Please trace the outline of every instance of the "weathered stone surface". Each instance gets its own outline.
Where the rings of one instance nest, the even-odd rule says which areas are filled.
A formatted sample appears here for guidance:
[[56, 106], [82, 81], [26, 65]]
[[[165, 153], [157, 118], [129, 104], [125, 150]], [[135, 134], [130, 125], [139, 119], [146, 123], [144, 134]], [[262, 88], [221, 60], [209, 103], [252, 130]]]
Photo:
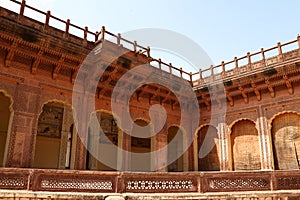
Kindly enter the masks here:
[[[162, 199], [299, 199], [300, 181], [299, 175], [300, 163], [300, 52], [299, 48], [282, 54], [281, 45], [277, 46], [279, 55], [251, 63], [251, 53], [244, 58], [250, 61], [246, 66], [239, 66], [237, 57], [232, 62], [237, 67], [232, 70], [226, 70], [226, 63], [221, 63], [222, 71], [203, 78], [201, 73], [196, 73], [198, 79], [184, 80], [174, 74], [157, 69], [153, 70], [161, 76], [174, 81], [185, 81], [193, 86], [200, 108], [199, 128], [195, 129], [193, 145], [168, 168], [168, 155], [185, 146], [185, 142], [189, 138], [186, 134], [193, 126], [193, 116], [187, 115], [183, 122], [190, 123], [186, 131], [180, 128], [181, 116], [190, 112], [194, 107], [188, 105], [182, 114], [179, 101], [171, 90], [185, 93], [180, 84], [167, 88], [154, 83], [141, 87], [135, 93], [122, 96], [134, 122], [140, 120], [149, 125], [150, 119], [149, 110], [153, 104], [160, 104], [166, 109], [167, 120], [162, 129], [150, 139], [142, 140], [133, 140], [128, 133], [135, 126], [127, 124], [124, 130], [115, 130], [117, 126], [107, 126], [103, 124], [103, 128], [114, 129], [107, 132], [116, 134], [110, 138], [125, 152], [108, 154], [117, 160], [119, 169], [125, 171], [132, 169], [132, 160], [129, 152], [134, 149], [134, 145], [147, 148], [139, 148], [139, 151], [157, 150], [166, 147], [173, 137], [168, 137], [169, 128], [176, 127], [181, 130], [181, 143], [176, 144], [177, 148], [168, 148], [156, 158], [151, 158], [154, 166], [164, 166], [157, 169], [157, 173], [149, 174], [129, 174], [83, 171], [90, 167], [87, 160], [92, 160], [83, 143], [88, 140], [88, 132], [82, 140], [78, 137], [72, 113], [72, 92], [76, 75], [85, 57], [97, 44], [102, 43], [106, 48], [95, 62], [101, 66], [107, 68], [96, 87], [95, 96], [95, 109], [102, 112], [111, 113], [116, 120], [124, 119], [124, 111], [121, 103], [116, 105], [117, 109], [122, 111], [119, 117], [112, 113], [112, 92], [117, 82], [134, 67], [154, 61], [147, 48], [143, 49], [148, 55], [136, 51], [137, 46], [133, 42], [133, 49], [129, 50], [116, 43], [105, 41], [106, 31], [102, 29], [103, 36], [83, 30], [83, 38], [70, 35], [68, 31], [55, 29], [46, 23], [41, 23], [0, 7], [0, 95], [7, 99], [0, 99], [1, 128], [0, 132], [1, 136], [0, 162], [7, 167], [18, 167], [14, 171], [4, 168], [0, 168], [0, 198], [26, 199], [30, 198], [45, 199], [63, 199], [67, 198], [78, 199]], [[63, 105], [64, 109], [59, 135], [56, 139], [57, 144], [54, 151], [54, 143], [47, 143], [46, 153], [57, 154], [55, 166], [46, 164], [45, 168], [64, 169], [60, 171], [43, 170], [38, 172], [34, 170], [24, 171], [20, 168], [33, 168], [37, 159], [47, 159], [47, 154], [43, 154], [42, 150], [46, 146], [39, 142], [40, 119], [44, 106], [51, 102]], [[148, 73], [132, 76], [127, 87], [149, 75]], [[216, 82], [224, 83], [225, 91], [217, 90], [210, 94], [209, 88], [213, 88]], [[93, 161], [91, 169], [97, 170], [112, 169]], [[203, 171], [198, 173], [160, 174], [160, 172], [175, 171]], [[205, 149], [209, 149], [210, 144], [214, 145], [209, 153], [199, 159], [201, 146]], [[92, 182], [88, 189], [107, 189], [97, 194], [91, 194], [85, 187]], [[19, 187], [24, 191], [7, 191], [3, 189]], [[88, 41], [86, 34], [92, 34], [96, 41]], [[60, 194], [62, 191], [81, 192], [85, 193]], [[125, 53], [112, 61], [116, 52]], [[227, 172], [232, 171], [246, 170], [245, 174]], [[86, 109], [84, 102], [77, 116]], [[181, 74], [187, 72], [167, 66]], [[300, 36], [290, 44], [300, 43]], [[93, 143], [98, 144], [105, 141], [99, 138]], [[82, 170], [69, 173], [68, 168]], [[202, 144], [206, 137], [211, 143]], [[213, 114], [212, 106], [219, 106]], [[98, 177], [109, 177], [99, 182]], [[104, 194], [110, 191], [118, 196]], [[209, 170], [226, 171], [208, 173]], [[271, 171], [281, 168], [288, 171]], [[222, 108], [226, 108], [226, 113], [222, 113]], [[37, 193], [44, 190], [49, 193]], [[208, 127], [214, 127], [212, 132]], [[42, 154], [37, 156], [36, 151]]]

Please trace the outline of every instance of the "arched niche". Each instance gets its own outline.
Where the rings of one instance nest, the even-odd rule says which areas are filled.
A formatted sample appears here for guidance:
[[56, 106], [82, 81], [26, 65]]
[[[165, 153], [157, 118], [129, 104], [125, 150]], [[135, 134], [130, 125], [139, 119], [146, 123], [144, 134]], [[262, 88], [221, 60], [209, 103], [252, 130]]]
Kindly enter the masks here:
[[234, 123], [231, 127], [230, 144], [231, 150], [232, 170], [261, 170], [260, 148], [259, 141], [258, 132], [255, 126], [255, 123], [250, 120], [246, 119], [242, 119]]
[[201, 171], [219, 171], [220, 169], [220, 150], [219, 139], [218, 135], [217, 130], [214, 126], [208, 125], [204, 125], [206, 126], [201, 127], [197, 133], [197, 144], [198, 150], [197, 148], [198, 166], [198, 170]]
[[35, 143], [35, 150], [33, 166], [34, 168], [53, 169], [68, 169], [73, 168], [75, 147], [74, 141], [76, 134], [71, 106], [63, 102], [57, 101], [51, 101], [44, 104], [38, 120], [37, 133]]
[[182, 172], [187, 170], [187, 151], [184, 152], [185, 149], [187, 144], [186, 143], [186, 137], [183, 130], [180, 127], [176, 126], [171, 126], [168, 128], [167, 139], [167, 161], [168, 165], [167, 168], [168, 172]]
[[153, 151], [154, 142], [153, 137], [151, 137], [153, 130], [152, 126], [148, 126], [150, 122], [144, 119], [136, 119], [132, 127], [132, 131], [130, 139], [131, 142], [130, 147], [131, 156], [130, 167], [131, 171], [140, 171], [144, 172], [151, 171], [151, 167], [153, 166], [153, 161], [151, 155], [152, 149]]
[[286, 112], [278, 115], [272, 120], [271, 127], [271, 131], [272, 143], [274, 159], [274, 165], [275, 169], [279, 170], [283, 170], [300, 169], [300, 114], [293, 112]]
[[87, 146], [88, 144], [87, 163], [87, 169], [101, 171], [113, 171], [117, 170], [120, 166], [122, 162], [120, 158], [120, 153], [117, 148], [120, 147], [122, 142], [120, 129], [117, 127], [116, 119], [110, 111], [101, 110], [95, 112], [97, 120], [96, 122], [91, 121], [88, 130], [88, 141]]

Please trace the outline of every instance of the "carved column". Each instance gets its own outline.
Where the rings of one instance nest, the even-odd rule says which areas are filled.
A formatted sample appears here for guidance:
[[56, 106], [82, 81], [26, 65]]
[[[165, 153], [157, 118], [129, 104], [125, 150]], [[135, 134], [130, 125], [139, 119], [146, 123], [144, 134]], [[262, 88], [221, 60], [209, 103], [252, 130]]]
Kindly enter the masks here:
[[60, 153], [59, 158], [59, 169], [64, 169], [66, 166], [65, 167], [67, 156], [69, 136], [71, 133], [71, 129], [70, 131], [71, 126], [73, 123], [73, 117], [71, 108], [65, 106], [64, 109], [63, 119], [61, 135]]
[[187, 158], [188, 163], [187, 167], [184, 171], [194, 171], [198, 169], [198, 155], [197, 150], [198, 152], [197, 145], [197, 132], [199, 125], [199, 118], [195, 117], [192, 113], [196, 112], [200, 112], [199, 107], [194, 105], [193, 106], [193, 102], [189, 102], [187, 107], [186, 110], [182, 109], [181, 108], [181, 112], [187, 112], [183, 114], [188, 117], [182, 121], [183, 125], [186, 130], [186, 144], [183, 146], [187, 145], [189, 145], [185, 147], [188, 148], [184, 154]]
[[130, 158], [131, 140], [131, 137], [123, 131], [121, 132], [122, 136], [122, 147], [123, 151], [122, 158], [122, 162], [121, 171], [129, 171], [131, 166], [130, 163], [131, 159]]
[[76, 147], [77, 141], [77, 130], [75, 124], [73, 126], [72, 134], [72, 138], [71, 143], [72, 141], [71, 153], [70, 168], [71, 169], [75, 169], [75, 161], [76, 153], [77, 145]]
[[194, 150], [194, 140], [188, 148], [188, 158], [189, 162], [188, 167], [188, 171], [194, 171], [195, 169], [195, 165]]
[[262, 168], [260, 169], [265, 170], [272, 170], [272, 160], [271, 141], [270, 135], [268, 132], [269, 128], [268, 127], [268, 122], [266, 116], [265, 116], [261, 107], [260, 105], [258, 108], [258, 119], [257, 121], [259, 137], [260, 137], [260, 141]]
[[64, 164], [66, 164], [66, 160], [67, 148], [68, 138], [69, 132], [67, 131], [62, 130], [61, 133], [60, 147], [59, 156], [59, 164], [58, 168], [61, 169], [65, 169], [66, 165]]
[[122, 168], [121, 166], [122, 171], [130, 171], [131, 167], [131, 159], [130, 155], [131, 147], [131, 136], [126, 133], [130, 133], [131, 129], [132, 128], [130, 123], [129, 122], [130, 119], [127, 119], [126, 116], [125, 112], [126, 112], [125, 107], [127, 106], [121, 106], [119, 107], [124, 110], [122, 110], [121, 122], [123, 125], [123, 129], [121, 133], [122, 135], [122, 148], [124, 151], [123, 150], [122, 161]]
[[86, 169], [86, 157], [87, 151], [79, 136], [77, 135], [76, 141], [76, 145], [75, 160], [74, 168], [78, 170], [82, 170]]
[[[195, 132], [197, 129], [199, 125], [198, 124], [198, 119], [193, 119], [193, 116], [186, 115], [190, 117], [191, 118], [187, 120], [189, 121], [184, 122], [188, 125], [187, 136], [187, 145], [188, 145], [187, 149], [188, 163], [188, 167], [187, 171], [194, 171], [195, 169], [195, 159], [198, 159], [193, 156], [195, 155], [194, 148], [195, 142], [197, 142], [197, 140], [195, 140]], [[192, 112], [190, 109], [194, 109], [195, 108], [191, 106], [189, 109], [190, 111], [192, 114]]]
[[34, 145], [35, 137], [37, 130], [38, 112], [38, 104], [40, 96], [40, 89], [36, 87], [23, 84], [19, 84], [21, 85], [17, 85], [14, 97], [14, 102], [13, 107], [14, 113], [9, 141], [9, 146], [7, 154], [7, 159], [5, 165], [7, 167], [31, 167], [34, 155]]
[[88, 148], [87, 148], [89, 156], [87, 159], [87, 168], [91, 170], [98, 170], [98, 157], [100, 141], [100, 131], [97, 126], [98, 122], [100, 125], [101, 119], [101, 113], [99, 112], [92, 114], [91, 120], [88, 125], [88, 133], [87, 140]]
[[122, 130], [118, 127], [117, 126], [118, 130], [118, 141], [117, 146], [118, 146], [117, 150], [118, 148], [117, 153], [117, 163], [116, 168], [117, 166], [117, 171], [122, 171], [123, 169], [123, 151], [124, 151], [123, 147], [123, 143], [124, 137], [123, 139], [123, 134]]
[[168, 160], [167, 155], [167, 132], [168, 134], [167, 124], [165, 124], [162, 130], [158, 133], [157, 133], [155, 138], [156, 140], [156, 150], [160, 149], [161, 150], [165, 148], [165, 151], [161, 151], [163, 152], [155, 158], [156, 166], [162, 166], [166, 165], [165, 167], [156, 170], [159, 172], [167, 172], [167, 165]]
[[79, 170], [83, 170], [86, 169], [86, 162], [87, 150], [84, 144], [87, 144], [88, 136], [88, 123], [89, 123], [87, 119], [90, 119], [90, 113], [88, 113], [89, 109], [88, 107], [89, 103], [88, 102], [95, 99], [91, 98], [89, 94], [84, 94], [86, 95], [81, 95], [83, 96], [81, 109], [77, 110], [76, 109], [78, 119], [82, 119], [80, 121], [80, 123], [82, 123], [77, 126], [81, 128], [78, 130], [79, 134], [77, 134], [76, 150], [75, 155], [75, 169]]
[[223, 171], [228, 171], [230, 168], [229, 147], [228, 140], [229, 135], [228, 130], [226, 123], [222, 122], [220, 123], [218, 123], [218, 128], [217, 126], [219, 136], [220, 148], [220, 170]]

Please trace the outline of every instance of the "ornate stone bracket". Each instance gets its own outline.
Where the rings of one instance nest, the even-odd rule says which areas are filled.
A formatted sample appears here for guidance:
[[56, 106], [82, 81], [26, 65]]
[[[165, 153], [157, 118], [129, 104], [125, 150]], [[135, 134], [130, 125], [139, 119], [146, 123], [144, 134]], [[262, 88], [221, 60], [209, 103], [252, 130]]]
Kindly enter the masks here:
[[245, 91], [243, 87], [242, 86], [238, 86], [238, 90], [239, 89], [241, 93], [245, 103], [247, 104], [249, 101], [248, 96]]
[[285, 83], [289, 93], [290, 94], [292, 95], [294, 92], [293, 86], [292, 86], [291, 82], [286, 74], [285, 75], [284, 73], [283, 78], [285, 81]]
[[275, 92], [274, 89], [271, 85], [270, 81], [267, 79], [265, 79], [265, 84], [266, 82], [267, 87], [272, 98], [276, 97], [275, 96]]
[[16, 48], [17, 50], [18, 44], [18, 39], [13, 39], [13, 41], [9, 50], [7, 50], [7, 54], [5, 58], [5, 66], [8, 67], [9, 67], [11, 62], [13, 59], [15, 52]]
[[226, 96], [229, 102], [230, 106], [234, 106], [234, 101], [229, 91], [227, 89], [226, 91]]
[[252, 80], [251, 85], [256, 96], [258, 101], [262, 100], [261, 99], [261, 95], [258, 89], [257, 88], [256, 84], [255, 84]]
[[61, 54], [61, 56], [56, 66], [53, 71], [52, 76], [53, 79], [55, 80], [57, 77], [60, 71], [65, 60], [66, 56], [65, 54]]

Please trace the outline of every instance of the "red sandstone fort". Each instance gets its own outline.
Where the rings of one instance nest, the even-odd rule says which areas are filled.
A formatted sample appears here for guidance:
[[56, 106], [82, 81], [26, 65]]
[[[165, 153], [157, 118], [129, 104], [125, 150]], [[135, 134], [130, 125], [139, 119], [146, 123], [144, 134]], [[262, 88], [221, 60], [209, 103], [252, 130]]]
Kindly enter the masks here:
[[[83, 28], [53, 16], [50, 11], [44, 12], [30, 6], [24, 1], [10, 0], [20, 7], [19, 14], [0, 6], [0, 198], [10, 199], [186, 199], [300, 199], [300, 37], [286, 43], [278, 43], [273, 47], [260, 50], [218, 65], [209, 67], [205, 70], [191, 73], [151, 57], [151, 49], [107, 31], [104, 27], [96, 33], [90, 31], [87, 27]], [[161, 76], [186, 81], [194, 90], [199, 107], [200, 119], [192, 144], [173, 163], [149, 173], [147, 167], [156, 163], [167, 163], [170, 153], [175, 153], [184, 147], [185, 135], [186, 130], [180, 127], [180, 105], [174, 93], [167, 88], [156, 84], [151, 84], [141, 87], [130, 97], [129, 108], [132, 118], [137, 125], [144, 126], [150, 123], [149, 108], [154, 104], [160, 104], [165, 108], [168, 114], [166, 123], [160, 132], [150, 138], [139, 138], [128, 135], [117, 126], [116, 121], [121, 116], [114, 116], [111, 107], [111, 95], [116, 84], [124, 74], [140, 64], [154, 64]], [[78, 71], [87, 54], [99, 44], [105, 43], [109, 49], [128, 52], [111, 63], [102, 76], [96, 88], [95, 100], [96, 116], [109, 142], [100, 136], [95, 140], [89, 139], [89, 133], [85, 138], [90, 144], [105, 147], [101, 154], [110, 158], [118, 167], [118, 171], [104, 164], [89, 153], [78, 136], [72, 112], [72, 91]], [[110, 147], [111, 144], [129, 152], [150, 152], [166, 146], [173, 138], [178, 132], [182, 142], [168, 148], [164, 154], [151, 160], [137, 160], [132, 158], [129, 153], [121, 153]], [[205, 157], [199, 158], [199, 151], [206, 136], [214, 141], [212, 149]], [[45, 19], [43, 23], [24, 15], [26, 9], [42, 14]], [[215, 83], [223, 83], [223, 92], [209, 90]], [[65, 29], [61, 30], [50, 25], [53, 20], [64, 23]], [[213, 106], [226, 109], [226, 115], [211, 110]], [[76, 29], [82, 32], [82, 38], [71, 34], [69, 29]], [[101, 54], [102, 65], [111, 55], [108, 51]], [[185, 92], [180, 85], [176, 89], [181, 93]], [[133, 123], [129, 128], [139, 130]], [[115, 40], [108, 41], [106, 37], [111, 37]], [[224, 101], [219, 100], [223, 94]]]

